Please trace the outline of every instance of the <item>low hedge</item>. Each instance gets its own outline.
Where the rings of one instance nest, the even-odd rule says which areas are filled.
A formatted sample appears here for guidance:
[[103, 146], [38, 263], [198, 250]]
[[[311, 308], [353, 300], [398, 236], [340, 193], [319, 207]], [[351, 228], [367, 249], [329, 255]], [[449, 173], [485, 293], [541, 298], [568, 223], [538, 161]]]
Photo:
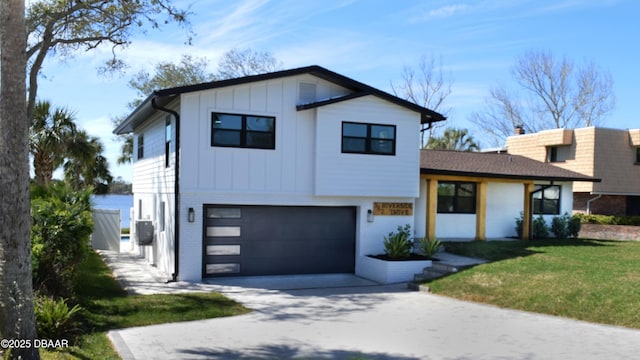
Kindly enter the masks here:
[[640, 226], [640, 216], [623, 216], [601, 215], [597, 215], [575, 214], [581, 219], [581, 223], [585, 223], [607, 225], [623, 225]]

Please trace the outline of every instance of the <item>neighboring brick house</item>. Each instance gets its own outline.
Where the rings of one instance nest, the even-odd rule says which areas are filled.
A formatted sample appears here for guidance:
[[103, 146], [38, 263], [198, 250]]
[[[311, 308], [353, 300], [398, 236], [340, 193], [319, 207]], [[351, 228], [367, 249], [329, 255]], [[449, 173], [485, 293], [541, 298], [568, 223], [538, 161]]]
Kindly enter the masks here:
[[553, 129], [531, 134], [523, 134], [520, 129], [516, 129], [516, 135], [507, 138], [506, 146], [508, 153], [525, 156], [540, 161], [544, 161], [565, 169], [572, 170], [590, 176], [601, 179], [601, 182], [576, 182], [573, 187], [574, 196], [573, 207], [574, 212], [610, 215], [640, 215], [640, 129], [627, 130], [592, 127], [573, 129]]

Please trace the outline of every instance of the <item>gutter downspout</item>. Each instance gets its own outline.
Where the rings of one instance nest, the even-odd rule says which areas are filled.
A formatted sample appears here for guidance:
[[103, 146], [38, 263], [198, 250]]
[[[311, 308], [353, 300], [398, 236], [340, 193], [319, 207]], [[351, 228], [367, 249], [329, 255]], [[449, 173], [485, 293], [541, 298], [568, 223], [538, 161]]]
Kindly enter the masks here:
[[602, 196], [602, 194], [598, 194], [596, 197], [591, 199], [587, 200], [587, 204], [586, 209], [587, 215], [589, 215], [591, 214], [590, 209], [591, 202], [595, 201], [601, 198]]
[[179, 113], [173, 110], [159, 106], [156, 102], [158, 96], [154, 94], [154, 96], [151, 101], [152, 108], [164, 112], [168, 113], [174, 116], [176, 121], [175, 142], [175, 156], [174, 179], [174, 271], [171, 276], [173, 277], [166, 282], [168, 283], [177, 281], [179, 270], [179, 257], [180, 243], [179, 239], [180, 221], [179, 211], [180, 207], [179, 198], [179, 180], [180, 148], [180, 117]]

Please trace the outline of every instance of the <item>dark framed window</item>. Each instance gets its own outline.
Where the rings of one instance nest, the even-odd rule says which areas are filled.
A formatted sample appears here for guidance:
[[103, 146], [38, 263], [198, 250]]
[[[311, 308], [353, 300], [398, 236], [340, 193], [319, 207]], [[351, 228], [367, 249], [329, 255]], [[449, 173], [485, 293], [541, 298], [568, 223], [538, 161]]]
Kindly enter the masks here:
[[370, 154], [387, 155], [395, 155], [396, 139], [396, 125], [369, 124], [367, 123], [342, 122], [342, 153], [349, 153]]
[[[554, 186], [547, 187], [540, 191], [534, 192], [533, 197], [533, 213], [537, 215], [560, 215], [560, 201], [561, 187], [558, 185], [552, 185]], [[543, 188], [541, 185], [536, 185], [534, 190], [539, 190]]]
[[236, 114], [212, 113], [212, 121], [211, 146], [228, 147], [252, 148], [261, 149], [275, 149], [275, 117], [260, 116]]
[[460, 182], [438, 182], [437, 213], [455, 213], [472, 214], [476, 213], [476, 183]]
[[559, 162], [558, 157], [558, 147], [552, 146], [554, 147], [547, 147], [547, 162]]
[[140, 159], [144, 158], [144, 135], [142, 134], [140, 134], [137, 139], [137, 158]]
[[165, 121], [165, 167], [170, 167], [170, 155], [171, 151], [172, 133], [172, 128], [171, 119], [168, 115]]
[[636, 165], [640, 165], [640, 147], [636, 147], [635, 150], [635, 163]]

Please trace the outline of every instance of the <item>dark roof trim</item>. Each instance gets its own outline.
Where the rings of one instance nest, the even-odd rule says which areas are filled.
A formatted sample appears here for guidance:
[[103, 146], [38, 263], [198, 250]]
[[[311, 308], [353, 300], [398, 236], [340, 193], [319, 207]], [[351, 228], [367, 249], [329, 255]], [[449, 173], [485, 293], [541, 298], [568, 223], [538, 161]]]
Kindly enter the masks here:
[[[299, 68], [237, 78], [158, 90], [149, 95], [114, 131], [115, 134], [122, 134], [130, 132], [152, 114], [153, 110], [150, 103], [152, 98], [160, 98], [156, 100], [159, 104], [168, 104], [171, 99], [165, 101], [164, 97], [172, 98], [183, 93], [193, 92], [238, 85], [304, 74], [310, 74], [344, 87], [361, 96], [363, 94], [374, 95], [400, 106], [413, 110], [421, 114], [421, 120], [422, 124], [446, 120], [446, 117], [441, 114], [362, 83], [319, 66], [314, 65]], [[335, 101], [349, 100], [346, 98], [339, 98]]]
[[358, 93], [354, 93], [343, 96], [333, 98], [305, 104], [297, 105], [296, 108], [298, 111], [310, 109], [319, 107], [327, 105], [344, 101], [366, 96], [371, 94], [367, 92], [360, 92]]
[[484, 173], [480, 172], [455, 171], [449, 170], [438, 170], [421, 168], [419, 173], [426, 175], [445, 175], [450, 176], [473, 177], [479, 177], [497, 179], [525, 180], [542, 181], [559, 181], [594, 182], [601, 182], [602, 179], [586, 177], [568, 177], [548, 176], [520, 174], [519, 175], [507, 174]]

